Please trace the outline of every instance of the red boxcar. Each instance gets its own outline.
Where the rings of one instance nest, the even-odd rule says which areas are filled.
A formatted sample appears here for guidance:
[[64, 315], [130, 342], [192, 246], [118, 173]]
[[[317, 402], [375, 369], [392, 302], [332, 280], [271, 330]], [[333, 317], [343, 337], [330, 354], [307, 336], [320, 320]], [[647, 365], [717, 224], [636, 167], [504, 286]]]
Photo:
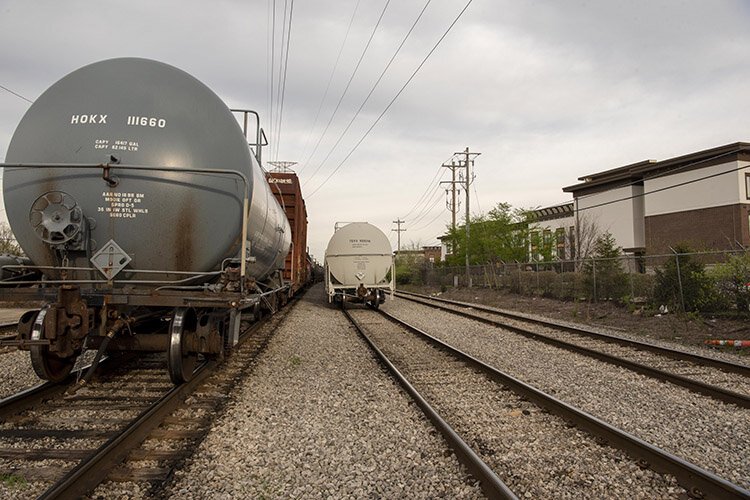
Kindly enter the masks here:
[[301, 193], [299, 179], [295, 173], [287, 171], [288, 172], [268, 172], [267, 177], [271, 190], [279, 203], [283, 208], [291, 226], [292, 235], [292, 247], [285, 261], [284, 279], [291, 282], [292, 293], [305, 286], [310, 278], [307, 263], [307, 213], [305, 203]]

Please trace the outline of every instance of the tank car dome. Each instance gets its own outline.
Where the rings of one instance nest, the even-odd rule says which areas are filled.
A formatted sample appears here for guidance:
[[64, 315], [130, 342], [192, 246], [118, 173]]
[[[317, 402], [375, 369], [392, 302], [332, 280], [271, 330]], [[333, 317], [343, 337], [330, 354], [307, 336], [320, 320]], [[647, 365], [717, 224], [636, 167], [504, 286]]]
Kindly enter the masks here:
[[[60, 230], [61, 240], [77, 230], [65, 225], [68, 220], [84, 218], [90, 222], [91, 252], [112, 240], [133, 259], [130, 267], [140, 269], [211, 271], [225, 259], [239, 253], [244, 185], [239, 176], [157, 171], [130, 171], [124, 166], [112, 169], [117, 185], [108, 185], [101, 169], [79, 168], [75, 165], [112, 163], [126, 166], [173, 167], [180, 169], [223, 169], [241, 172], [253, 184], [253, 169], [259, 170], [236, 119], [220, 98], [208, 87], [184, 71], [158, 61], [136, 58], [118, 58], [90, 64], [68, 74], [43, 93], [31, 106], [14, 132], [6, 157], [6, 164], [27, 166], [6, 167], [3, 188], [8, 219], [21, 246], [37, 265], [55, 265], [55, 257], [44, 237], [56, 229], [43, 212], [46, 206], [62, 207], [64, 222]], [[56, 168], [39, 168], [39, 164], [65, 164]]]

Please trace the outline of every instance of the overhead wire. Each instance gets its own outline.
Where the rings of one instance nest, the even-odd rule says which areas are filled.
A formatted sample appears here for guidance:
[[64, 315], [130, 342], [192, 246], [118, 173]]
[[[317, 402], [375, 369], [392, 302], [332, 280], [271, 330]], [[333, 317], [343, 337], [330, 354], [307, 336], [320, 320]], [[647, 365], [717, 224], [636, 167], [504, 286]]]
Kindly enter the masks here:
[[[376, 32], [390, 3], [391, 0], [387, 0], [376, 23], [353, 71], [331, 115], [310, 156], [306, 159], [305, 163], [309, 162], [317, 151], [340, 107], [342, 102], [348, 91], [354, 78], [357, 73], [366, 54], [370, 46]], [[320, 167], [319, 165], [318, 168], [313, 172], [312, 176], [303, 182], [303, 187], [311, 177], [315, 175]]]
[[362, 110], [380, 83], [395, 59], [416, 27], [432, 0], [427, 0], [417, 17], [382, 71], [367, 95], [362, 102], [325, 157], [319, 164], [312, 176], [306, 180], [311, 180], [314, 176], [327, 161], [336, 149], [356, 119], [360, 114]]
[[271, 70], [269, 75], [270, 79], [270, 99], [269, 104], [270, 108], [269, 117], [269, 138], [273, 138], [274, 128], [274, 89], [275, 81], [274, 77], [275, 73], [275, 62], [276, 56], [275, 52], [276, 30], [276, 0], [273, 0], [271, 15]]
[[0, 85], [0, 89], [2, 89], [11, 94], [32, 104], [33, 104], [33, 101], [14, 91], [4, 86]]
[[283, 68], [283, 57], [285, 44], [287, 25], [286, 20], [289, 0], [284, 0], [284, 7], [282, 19], [282, 29], [281, 34], [279, 55], [278, 74], [276, 82], [276, 93], [274, 105], [274, 117], [271, 141], [271, 156], [273, 159], [277, 159], [275, 152], [276, 146], [278, 143], [278, 128], [279, 112], [281, 97], [281, 92]]
[[438, 199], [442, 199], [443, 189], [439, 184], [436, 184], [426, 198], [420, 203], [421, 207], [410, 219], [405, 216], [401, 218], [406, 221], [409, 221], [410, 224], [417, 222], [423, 218], [425, 213], [431, 210], [436, 204], [436, 194]]
[[417, 207], [430, 190], [431, 186], [434, 189], [435, 184], [434, 184], [438, 177], [438, 174], [443, 173], [440, 177], [440, 181], [446, 172], [443, 166], [448, 161], [453, 157], [451, 157], [440, 165], [432, 179], [429, 182], [427, 187], [422, 195], [407, 213], [400, 218], [406, 219]]
[[281, 89], [281, 101], [279, 113], [277, 135], [275, 154], [276, 159], [278, 159], [278, 154], [281, 141], [281, 137], [283, 120], [283, 114], [286, 84], [291, 36], [294, 0], [291, 0], [289, 14], [288, 28], [286, 35], [286, 48], [284, 60], [284, 64], [283, 81]]
[[[436, 206], [438, 201], [442, 200], [442, 190], [439, 185], [436, 185], [434, 189], [424, 201], [422, 204], [422, 208], [410, 219], [408, 219], [410, 224], [413, 225], [417, 223], [423, 219], [427, 213], [431, 212], [432, 209]], [[407, 220], [405, 216], [402, 220]]]
[[[312, 126], [307, 133], [304, 146], [303, 151], [307, 151], [312, 134], [318, 122], [322, 108], [327, 96], [342, 54], [349, 36], [351, 28], [361, 1], [362, 0], [358, 0], [353, 11], [343, 40], [338, 52], [338, 54], [327, 83], [326, 88], [319, 104]], [[303, 162], [297, 173], [300, 174], [308, 164], [307, 162]]]
[[452, 29], [474, 0], [469, 0], [461, 11], [417, 67], [409, 78], [373, 123], [345, 157], [321, 184], [316, 187], [311, 193], [307, 195], [308, 198], [313, 195], [322, 188], [345, 163], [358, 148], [391, 107], [424, 65], [429, 58]]
[[[442, 194], [441, 190], [436, 190], [429, 200], [420, 214], [412, 219], [411, 224], [414, 225], [422, 221], [424, 218], [433, 213], [434, 208], [443, 201]], [[433, 196], [438, 193], [437, 197]]]
[[444, 215], [441, 210], [432, 220], [426, 224], [417, 228], [411, 230], [414, 231], [419, 231], [425, 229], [430, 226], [442, 216]]

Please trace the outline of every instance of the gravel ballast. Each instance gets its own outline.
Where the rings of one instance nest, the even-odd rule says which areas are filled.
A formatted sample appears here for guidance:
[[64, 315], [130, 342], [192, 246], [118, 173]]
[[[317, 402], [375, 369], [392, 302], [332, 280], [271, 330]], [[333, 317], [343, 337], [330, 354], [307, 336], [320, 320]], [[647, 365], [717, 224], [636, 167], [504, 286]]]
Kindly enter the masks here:
[[483, 360], [499, 369], [670, 452], [674, 453], [745, 488], [750, 488], [750, 427], [750, 411], [716, 401], [710, 398], [605, 363], [526, 339], [507, 331], [411, 302], [398, 299], [384, 304], [388, 312]]
[[365, 344], [348, 325], [341, 313], [326, 305], [322, 287], [316, 285], [288, 316], [246, 380], [235, 392], [233, 401], [185, 468], [178, 471], [168, 493], [178, 498], [345, 497], [416, 498], [482, 498], [482, 492], [458, 463], [441, 438], [419, 411], [376, 363]]
[[365, 328], [367, 334], [452, 427], [461, 435], [504, 482], [521, 498], [678, 498], [686, 492], [677, 485], [674, 478], [642, 469], [638, 463], [619, 450], [599, 444], [596, 439], [521, 397], [471, 366], [400, 326], [378, 317], [370, 310], [351, 311], [356, 321]]

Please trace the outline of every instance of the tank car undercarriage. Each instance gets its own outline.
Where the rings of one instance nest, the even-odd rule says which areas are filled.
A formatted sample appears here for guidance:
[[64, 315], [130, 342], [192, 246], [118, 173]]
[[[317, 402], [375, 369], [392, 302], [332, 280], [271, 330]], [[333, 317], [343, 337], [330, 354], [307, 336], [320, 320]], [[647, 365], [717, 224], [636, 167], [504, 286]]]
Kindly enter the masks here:
[[[231, 290], [233, 286], [225, 286], [223, 291], [211, 291], [216, 285], [206, 284], [195, 290], [140, 288], [128, 284], [98, 288], [74, 283], [51, 287], [0, 288], [0, 301], [43, 303], [41, 308], [27, 312], [19, 319], [17, 339], [1, 341], [6, 345], [29, 351], [34, 370], [40, 378], [59, 383], [67, 378], [80, 355], [87, 350], [97, 350], [94, 362], [78, 385], [84, 385], [93, 373], [102, 355], [115, 352], [165, 352], [170, 379], [177, 384], [189, 380], [200, 358], [220, 359], [239, 341], [241, 320], [256, 320], [266, 313], [273, 313], [287, 302], [290, 286], [281, 282], [278, 272], [276, 278], [260, 285], [251, 279], [245, 279], [245, 292]], [[222, 272], [222, 281], [236, 279], [239, 275], [233, 267]]]

